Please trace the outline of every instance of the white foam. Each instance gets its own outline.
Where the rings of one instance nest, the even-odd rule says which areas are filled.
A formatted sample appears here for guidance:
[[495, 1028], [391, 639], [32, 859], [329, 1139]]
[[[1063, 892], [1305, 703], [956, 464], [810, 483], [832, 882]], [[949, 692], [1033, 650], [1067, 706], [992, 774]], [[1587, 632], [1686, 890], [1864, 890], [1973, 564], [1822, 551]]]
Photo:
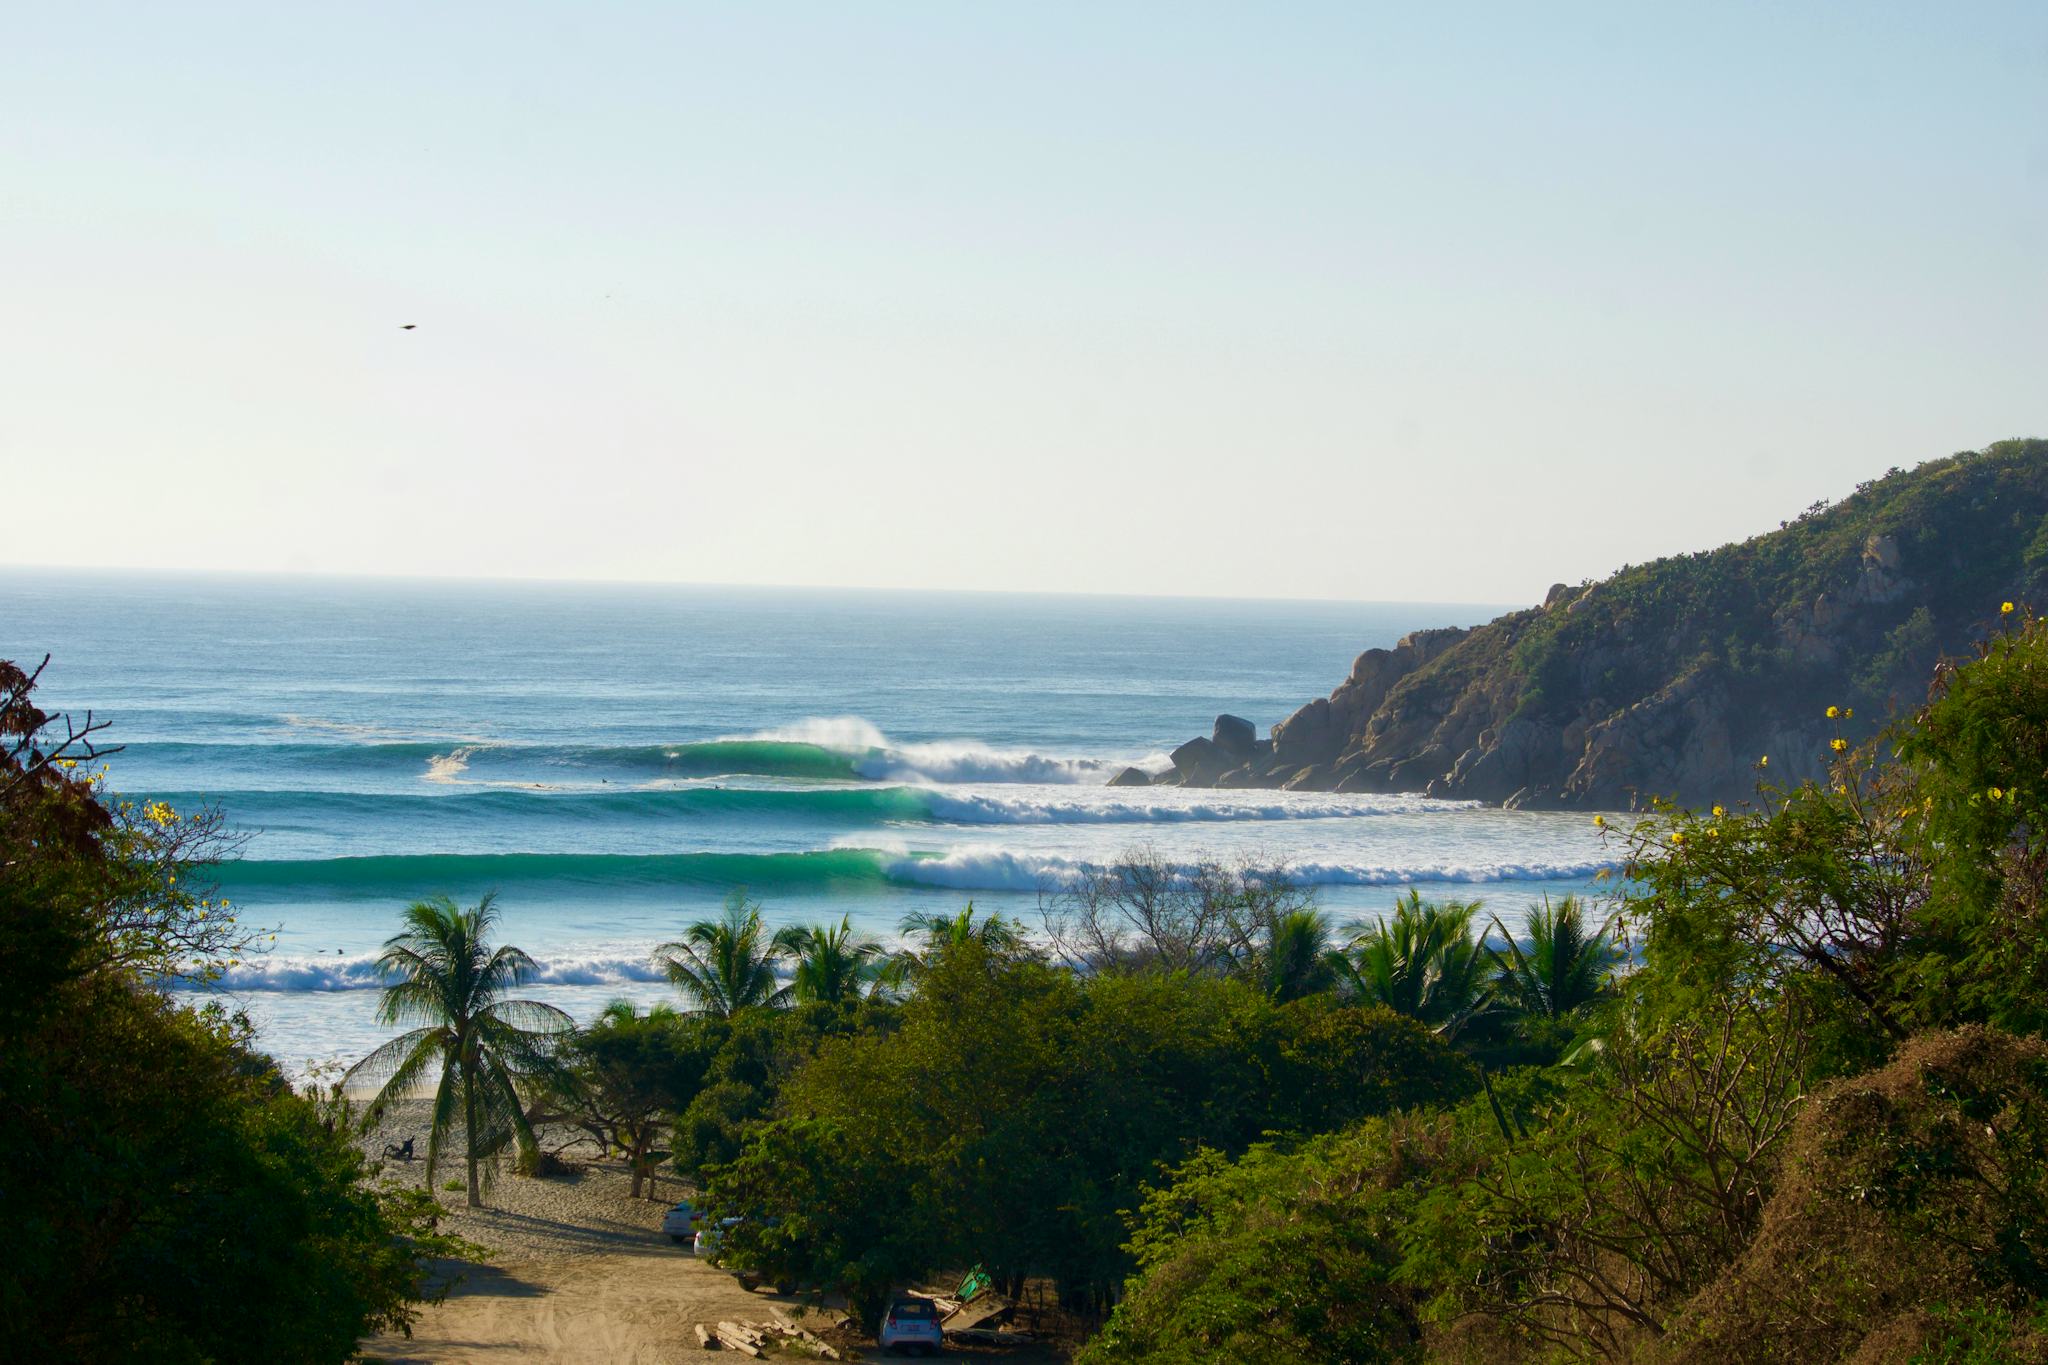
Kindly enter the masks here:
[[932, 791], [928, 797], [933, 816], [940, 821], [971, 825], [1214, 822], [1341, 819], [1442, 812], [1475, 808], [1477, 803], [1445, 801], [1400, 794], [1369, 798], [1311, 796], [1280, 800], [1267, 791], [1235, 798], [1204, 791], [1199, 797], [1159, 796], [1143, 798], [1045, 798]]
[[[1037, 891], [1065, 888], [1104, 865], [1057, 855], [1039, 855], [977, 844], [931, 858], [884, 853], [884, 876], [901, 883], [967, 890]], [[1565, 862], [1521, 862], [1392, 866], [1320, 862], [1293, 863], [1281, 869], [1288, 881], [1301, 886], [1397, 886], [1418, 883], [1482, 883], [1584, 879], [1619, 866], [1610, 860], [1581, 860]], [[1174, 869], [1182, 879], [1192, 877], [1192, 863]]]
[[[896, 743], [870, 721], [852, 716], [812, 718], [733, 739], [811, 744], [852, 758], [857, 775], [872, 781], [956, 784], [978, 782], [1000, 783], [1101, 784], [1127, 764], [1120, 760], [1040, 753], [1029, 749], [998, 747], [973, 739]], [[1152, 762], [1163, 757], [1156, 755], [1143, 761]]]
[[427, 761], [427, 769], [423, 780], [436, 783], [449, 784], [458, 782], [461, 774], [467, 769], [470, 758], [480, 746], [471, 745], [456, 748], [447, 754], [430, 756]]
[[[375, 956], [335, 957], [273, 956], [247, 961], [226, 970], [210, 988], [230, 992], [340, 992], [379, 989], [387, 983], [377, 970]], [[558, 958], [540, 963], [529, 985], [580, 986], [664, 980], [664, 973], [646, 957], [594, 956]], [[175, 982], [177, 988], [192, 988], [189, 983]]]

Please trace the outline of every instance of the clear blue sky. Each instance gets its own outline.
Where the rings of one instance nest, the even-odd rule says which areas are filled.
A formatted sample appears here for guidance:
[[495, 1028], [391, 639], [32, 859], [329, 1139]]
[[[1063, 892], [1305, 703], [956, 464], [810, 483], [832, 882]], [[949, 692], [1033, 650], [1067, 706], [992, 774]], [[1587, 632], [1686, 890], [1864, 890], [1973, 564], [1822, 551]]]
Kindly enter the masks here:
[[2048, 428], [2048, 5], [770, 4], [106, 5], [74, 2], [13, 9], [0, 55], [0, 457], [16, 507], [2, 557], [11, 562], [1453, 600], [1532, 600], [1550, 583], [1751, 533], [1892, 466]]

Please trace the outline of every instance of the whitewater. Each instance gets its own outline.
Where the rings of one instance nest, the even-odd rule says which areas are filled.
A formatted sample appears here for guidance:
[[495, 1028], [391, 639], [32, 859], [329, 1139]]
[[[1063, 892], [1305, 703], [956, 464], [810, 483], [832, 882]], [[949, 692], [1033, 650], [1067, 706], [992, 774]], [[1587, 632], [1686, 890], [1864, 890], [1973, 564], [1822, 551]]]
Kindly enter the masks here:
[[228, 970], [214, 988], [257, 1021], [261, 1040], [293, 1071], [352, 1060], [377, 1042], [375, 953], [411, 899], [498, 893], [505, 933], [541, 964], [527, 993], [587, 1017], [617, 995], [648, 1003], [671, 997], [648, 952], [742, 887], [776, 924], [851, 920], [887, 940], [904, 914], [974, 905], [1035, 921], [1039, 903], [1134, 847], [1182, 867], [1206, 857], [1242, 860], [1311, 888], [1336, 920], [1370, 919], [1406, 888], [1481, 902], [1513, 924], [1532, 899], [1590, 889], [1614, 861], [1584, 815], [1503, 811], [1409, 794], [1374, 795], [1108, 787], [1125, 766], [1163, 770], [1167, 751], [1228, 710], [1266, 726], [1344, 677], [1355, 654], [1418, 628], [1483, 621], [1500, 608], [1422, 604], [1290, 603], [578, 585], [457, 584], [64, 573], [0, 570], [0, 658], [52, 658], [44, 704], [111, 720], [109, 782], [125, 795], [222, 810], [244, 843], [216, 878], [246, 922], [277, 931], [275, 950]]

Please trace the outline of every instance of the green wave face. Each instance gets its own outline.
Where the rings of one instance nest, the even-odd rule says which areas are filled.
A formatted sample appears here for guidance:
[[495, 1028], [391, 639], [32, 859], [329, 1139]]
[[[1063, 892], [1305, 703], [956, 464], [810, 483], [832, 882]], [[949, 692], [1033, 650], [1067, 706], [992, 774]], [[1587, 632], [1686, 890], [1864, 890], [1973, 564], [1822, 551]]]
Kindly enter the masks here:
[[695, 853], [668, 855], [539, 854], [375, 856], [319, 860], [248, 860], [222, 864], [214, 878], [230, 898], [261, 901], [274, 894], [296, 899], [312, 894], [346, 899], [409, 900], [442, 893], [461, 898], [508, 888], [599, 891], [726, 890], [737, 887], [764, 890], [857, 890], [884, 885], [884, 854], [868, 848], [762, 854]]
[[692, 787], [650, 789], [590, 788], [543, 790], [477, 788], [444, 795], [392, 795], [340, 792], [266, 791], [151, 791], [142, 795], [184, 810], [218, 804], [240, 825], [256, 828], [287, 820], [324, 824], [346, 819], [369, 821], [528, 821], [544, 825], [612, 819], [685, 819], [735, 816], [772, 821], [825, 823], [838, 827], [929, 822], [932, 818], [932, 793], [910, 787]]
[[859, 778], [856, 763], [860, 755], [838, 752], [810, 743], [773, 740], [717, 740], [652, 749], [640, 748], [616, 751], [599, 751], [676, 776], [697, 777], [736, 775], [799, 778], [828, 781], [850, 781]]

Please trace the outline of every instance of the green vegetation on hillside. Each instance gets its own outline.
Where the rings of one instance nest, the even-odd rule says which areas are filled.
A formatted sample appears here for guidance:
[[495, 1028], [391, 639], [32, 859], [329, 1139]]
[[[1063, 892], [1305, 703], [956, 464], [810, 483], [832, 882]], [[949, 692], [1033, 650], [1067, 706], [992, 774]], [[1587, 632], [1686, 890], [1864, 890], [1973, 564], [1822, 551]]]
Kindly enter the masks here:
[[1419, 632], [1391, 650], [1366, 650], [1343, 685], [1274, 726], [1269, 744], [1224, 758], [1214, 740], [1182, 746], [1167, 780], [1196, 785], [1269, 786], [1348, 791], [1420, 791], [1443, 797], [1600, 810], [1638, 808], [1659, 796], [1706, 804], [1742, 794], [1754, 759], [1773, 755], [1785, 781], [1819, 776], [1831, 731], [1820, 723], [1828, 704], [1861, 715], [1845, 732], [1859, 740], [1920, 703], [1936, 659], [1966, 651], [1991, 630], [2000, 601], [2033, 599], [2048, 588], [2048, 440], [2015, 440], [1888, 474], [1769, 532], [1736, 544], [1625, 568], [1598, 583], [1555, 586], [1544, 604], [1472, 629]]
[[460, 1249], [433, 1232], [435, 1208], [424, 1196], [376, 1191], [337, 1111], [291, 1091], [270, 1061], [252, 1050], [246, 1021], [178, 1006], [155, 985], [167, 976], [210, 973], [251, 949], [256, 937], [204, 891], [204, 861], [221, 850], [217, 821], [108, 798], [90, 769], [91, 735], [73, 736], [32, 704], [33, 676], [0, 662], [0, 1211], [0, 1339], [10, 1360], [116, 1361], [346, 1360], [365, 1331], [405, 1327], [425, 1293], [420, 1259]]
[[[1690, 670], [1706, 668], [1741, 684], [1743, 694], [1768, 705], [1817, 687], [1876, 721], [1895, 700], [1916, 703], [1942, 643], [1954, 649], [1986, 627], [2001, 599], [2048, 594], [2048, 441], [2008, 441], [1867, 481], [1837, 504], [1819, 503], [1778, 531], [1727, 546], [1626, 568], [1589, 589], [1574, 609], [1530, 612], [1516, 618], [1510, 658], [1524, 677], [1523, 708], [1559, 716], [1587, 697], [1632, 698], [1653, 692]], [[1594, 674], [1583, 660], [1615, 637], [1636, 643]], [[1896, 546], [1896, 562], [1888, 565], [1877, 541]], [[1832, 597], [1815, 622], [1814, 605]]]

